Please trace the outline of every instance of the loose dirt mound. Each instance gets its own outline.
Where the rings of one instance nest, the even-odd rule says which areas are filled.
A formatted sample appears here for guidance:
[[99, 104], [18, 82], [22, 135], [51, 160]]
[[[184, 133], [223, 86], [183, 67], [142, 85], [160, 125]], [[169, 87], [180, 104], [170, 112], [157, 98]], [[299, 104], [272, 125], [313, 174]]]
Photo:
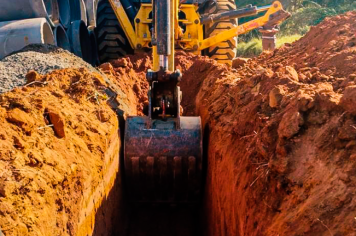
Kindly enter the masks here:
[[264, 54], [233, 70], [206, 59], [198, 59], [189, 69], [186, 78], [191, 86], [182, 86], [183, 94], [191, 100], [196, 100], [196, 114], [201, 115], [205, 125], [205, 136], [209, 137], [208, 156], [208, 173], [206, 190], [207, 234], [212, 235], [354, 235], [356, 226], [355, 216], [356, 202], [355, 196], [356, 118], [356, 88], [355, 84], [356, 60], [355, 28], [356, 12], [351, 12], [344, 15], [328, 19], [310, 31], [306, 36], [294, 44], [286, 46], [270, 54]]
[[[301, 70], [304, 74], [308, 72], [307, 67], [315, 67], [314, 73], [316, 69], [330, 77], [331, 79], [341, 77], [346, 77], [351, 74], [355, 73], [356, 47], [356, 27], [355, 23], [356, 12], [350, 12], [344, 15], [340, 15], [332, 18], [328, 18], [318, 25], [311, 28], [307, 35], [294, 44], [292, 45], [287, 45], [277, 50], [273, 54], [263, 56], [257, 61], [263, 64], [266, 59], [270, 63], [279, 63], [293, 65], [297, 70]], [[303, 75], [301, 79], [305, 78]]]
[[[27, 75], [27, 79], [30, 83], [25, 86], [4, 94], [0, 95], [0, 227], [5, 235], [86, 235], [93, 231], [93, 216], [104, 197], [108, 195], [118, 170], [118, 153], [120, 147], [117, 116], [111, 107], [107, 103], [108, 97], [104, 91], [108, 86], [101, 75], [91, 73], [87, 70], [67, 69], [56, 71], [42, 77], [34, 71]], [[107, 233], [111, 216], [101, 222]]]

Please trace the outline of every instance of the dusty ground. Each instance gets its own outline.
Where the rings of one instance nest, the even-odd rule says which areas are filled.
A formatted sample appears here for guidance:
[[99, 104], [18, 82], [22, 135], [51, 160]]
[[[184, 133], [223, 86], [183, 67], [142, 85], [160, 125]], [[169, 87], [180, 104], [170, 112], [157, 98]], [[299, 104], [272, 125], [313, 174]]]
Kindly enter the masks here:
[[[303, 38], [295, 43], [247, 61], [241, 61], [231, 68], [206, 58], [177, 52], [176, 63], [184, 74], [181, 85], [183, 96], [182, 104], [186, 115], [200, 115], [203, 120], [208, 152], [208, 169], [206, 178], [204, 235], [341, 235], [356, 235], [355, 161], [356, 155], [356, 68], [356, 12], [330, 18], [314, 28]], [[90, 177], [95, 187], [95, 177], [100, 173], [102, 153], [107, 144], [105, 138], [110, 130], [117, 129], [116, 118], [100, 88], [105, 81], [85, 71], [64, 70], [40, 78], [41, 83], [19, 89], [0, 95], [0, 130], [1, 146], [0, 165], [4, 171], [0, 180], [0, 227], [9, 235], [47, 231], [56, 234], [75, 234], [75, 219], [79, 212], [77, 201], [83, 180]], [[145, 73], [152, 63], [149, 54], [140, 54], [104, 64], [100, 68], [120, 92], [115, 98], [123, 116], [141, 114], [144, 105], [147, 101], [147, 85]], [[65, 132], [46, 126], [59, 117]], [[48, 215], [57, 216], [48, 222]]]

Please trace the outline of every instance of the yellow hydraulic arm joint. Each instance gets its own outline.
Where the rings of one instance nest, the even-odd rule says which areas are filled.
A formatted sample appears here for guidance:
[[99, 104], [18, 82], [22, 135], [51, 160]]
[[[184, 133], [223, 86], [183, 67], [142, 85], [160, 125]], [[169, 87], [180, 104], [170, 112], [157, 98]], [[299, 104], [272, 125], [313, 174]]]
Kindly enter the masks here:
[[283, 6], [279, 1], [275, 1], [271, 6], [259, 8], [257, 12], [267, 11], [265, 15], [263, 16], [243, 24], [208, 38], [201, 41], [199, 44], [198, 50], [203, 50], [224, 41], [242, 34], [244, 34], [254, 29], [267, 25], [278, 25], [283, 21], [290, 16], [290, 13], [283, 10]]
[[109, 0], [110, 4], [112, 7], [118, 20], [126, 35], [130, 44], [131, 48], [136, 48], [136, 39], [137, 39], [135, 31], [123, 7], [120, 1], [121, 0]]

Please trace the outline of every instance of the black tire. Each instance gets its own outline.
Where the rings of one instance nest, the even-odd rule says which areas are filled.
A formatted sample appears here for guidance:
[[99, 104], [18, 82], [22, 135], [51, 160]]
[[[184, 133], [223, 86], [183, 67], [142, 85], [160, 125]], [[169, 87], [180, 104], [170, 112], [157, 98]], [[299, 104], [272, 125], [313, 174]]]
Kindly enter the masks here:
[[99, 58], [101, 63], [107, 62], [133, 53], [133, 51], [125, 34], [108, 0], [100, 0], [97, 10], [97, 26], [95, 32], [97, 37], [98, 49]]
[[[231, 65], [232, 59], [236, 57], [237, 47], [237, 38], [239, 37], [235, 37], [228, 40], [215, 45], [205, 50], [205, 54], [211, 58], [223, 63]], [[238, 24], [236, 19], [230, 19], [232, 20], [227, 20], [205, 25], [205, 38], [212, 36], [237, 26]], [[235, 10], [236, 6], [234, 0], [216, 0], [216, 3], [211, 5], [207, 7], [206, 14], [215, 14], [231, 10]]]

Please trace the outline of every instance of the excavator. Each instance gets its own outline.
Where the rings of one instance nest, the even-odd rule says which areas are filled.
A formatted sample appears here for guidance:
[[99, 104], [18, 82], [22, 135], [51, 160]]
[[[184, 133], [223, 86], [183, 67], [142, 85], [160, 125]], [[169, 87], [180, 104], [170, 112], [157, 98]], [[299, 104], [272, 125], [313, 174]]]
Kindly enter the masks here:
[[[179, 49], [197, 54], [207, 55], [223, 63], [230, 64], [236, 53], [237, 36], [259, 28], [264, 38], [273, 44], [277, 26], [291, 15], [283, 9], [281, 3], [277, 1], [268, 6], [258, 7], [250, 5], [242, 9], [237, 9], [233, 0], [101, 0], [98, 7], [98, 22], [97, 31], [101, 60], [110, 60], [136, 51], [148, 49], [152, 50], [153, 66], [147, 71], [146, 76], [149, 83], [148, 97], [149, 101], [147, 116], [130, 116], [126, 119], [124, 139], [124, 172], [129, 198], [132, 202], [155, 203], [191, 203], [198, 202], [202, 193], [203, 173], [203, 139], [201, 118], [182, 116], [180, 106], [182, 95], [179, 85], [182, 77], [181, 72], [175, 68], [174, 58], [175, 50]], [[258, 15], [255, 19], [237, 26], [237, 18], [244, 17]]]

